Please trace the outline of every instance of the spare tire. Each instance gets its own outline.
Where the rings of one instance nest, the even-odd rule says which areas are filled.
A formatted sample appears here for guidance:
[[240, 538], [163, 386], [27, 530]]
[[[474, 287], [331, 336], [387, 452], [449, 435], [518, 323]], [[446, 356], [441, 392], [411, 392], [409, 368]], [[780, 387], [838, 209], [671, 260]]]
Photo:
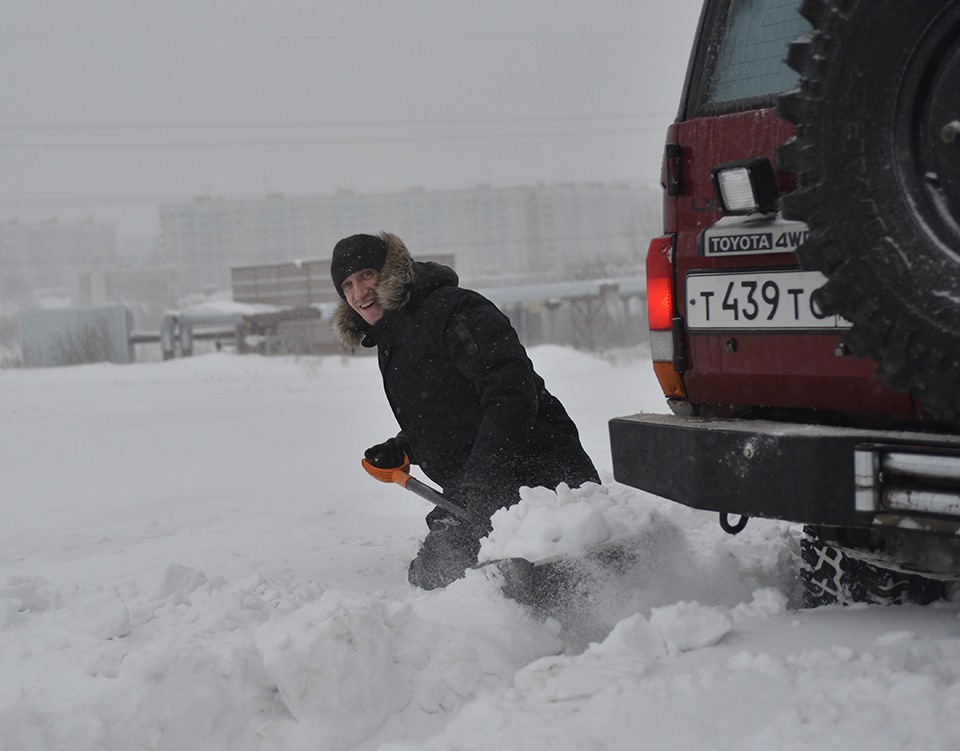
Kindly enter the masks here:
[[779, 114], [796, 125], [794, 135], [779, 151], [780, 166], [796, 175], [798, 189], [782, 198], [783, 215], [809, 224], [811, 237], [798, 251], [803, 267], [822, 271], [829, 279], [814, 299], [825, 313], [841, 314], [853, 324], [844, 341], [854, 353], [878, 360], [877, 376], [892, 387], [910, 392], [927, 412], [944, 421], [960, 422], [960, 0], [804, 0], [800, 12], [812, 23], [813, 31], [792, 44], [787, 62], [800, 73], [799, 87], [779, 97]]

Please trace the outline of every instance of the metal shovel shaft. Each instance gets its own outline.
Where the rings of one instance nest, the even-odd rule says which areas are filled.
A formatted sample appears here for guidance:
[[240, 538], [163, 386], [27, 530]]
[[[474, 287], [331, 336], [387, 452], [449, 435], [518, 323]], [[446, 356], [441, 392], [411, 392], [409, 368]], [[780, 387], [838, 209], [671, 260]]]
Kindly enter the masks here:
[[385, 469], [376, 467], [363, 458], [361, 462], [365, 470], [373, 477], [384, 482], [393, 482], [447, 511], [461, 520], [476, 526], [482, 522], [476, 515], [464, 507], [448, 499], [439, 491], [411, 476], [407, 470], [408, 464], [392, 469]]
[[480, 521], [477, 516], [464, 507], [449, 500], [440, 492], [413, 477], [407, 475], [407, 479], [403, 486], [408, 490], [454, 515], [460, 519], [472, 525], [478, 525]]

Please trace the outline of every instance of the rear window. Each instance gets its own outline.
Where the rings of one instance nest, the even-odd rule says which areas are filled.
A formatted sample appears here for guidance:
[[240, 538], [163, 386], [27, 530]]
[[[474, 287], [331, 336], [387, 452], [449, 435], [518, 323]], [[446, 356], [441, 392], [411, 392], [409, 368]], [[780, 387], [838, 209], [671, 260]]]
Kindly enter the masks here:
[[705, 103], [714, 105], [741, 100], [769, 99], [773, 95], [792, 88], [798, 80], [798, 74], [786, 65], [785, 60], [789, 43], [811, 29], [810, 24], [798, 14], [799, 0], [731, 0], [724, 18], [720, 18], [722, 34], [714, 38], [714, 48], [708, 58], [711, 69], [704, 78], [706, 84], [704, 94]]

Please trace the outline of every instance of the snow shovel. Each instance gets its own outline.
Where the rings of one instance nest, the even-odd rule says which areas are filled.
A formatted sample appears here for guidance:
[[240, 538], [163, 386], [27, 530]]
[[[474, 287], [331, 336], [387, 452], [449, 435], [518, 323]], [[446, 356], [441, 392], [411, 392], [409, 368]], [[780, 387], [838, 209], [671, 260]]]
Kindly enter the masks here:
[[393, 482], [452, 514], [461, 520], [473, 525], [478, 525], [482, 521], [469, 510], [447, 499], [441, 492], [414, 478], [409, 473], [410, 462], [404, 454], [405, 461], [401, 466], [387, 469], [376, 467], [365, 458], [361, 460], [362, 467], [373, 477], [382, 482]]
[[[499, 559], [476, 564], [475, 568], [495, 567], [503, 577], [502, 592], [506, 596], [530, 607], [542, 615], [557, 615], [588, 594], [589, 576], [583, 565], [588, 559], [597, 557], [597, 553], [585, 551], [586, 555], [582, 557], [561, 556], [535, 562], [519, 557]], [[360, 461], [366, 472], [381, 482], [393, 482], [471, 524], [480, 523], [478, 517], [469, 510], [445, 497], [441, 492], [409, 475], [410, 462], [406, 460], [403, 465], [393, 468], [377, 468], [365, 458]], [[600, 555], [610, 556], [609, 551]]]

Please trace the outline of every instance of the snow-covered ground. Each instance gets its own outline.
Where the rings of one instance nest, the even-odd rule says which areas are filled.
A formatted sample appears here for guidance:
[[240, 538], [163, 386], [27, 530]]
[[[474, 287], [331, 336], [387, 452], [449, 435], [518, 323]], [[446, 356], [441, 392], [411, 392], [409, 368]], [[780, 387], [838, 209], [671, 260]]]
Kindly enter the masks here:
[[374, 482], [358, 465], [364, 448], [395, 433], [372, 358], [262, 358], [224, 353], [162, 363], [0, 371], [0, 744], [2, 751], [168, 749], [305, 751], [342, 749], [433, 750], [750, 749], [955, 749], [960, 747], [960, 610], [956, 604], [898, 608], [796, 609], [795, 572], [798, 529], [754, 520], [736, 539], [722, 534], [713, 514], [701, 514], [612, 483], [606, 421], [613, 415], [665, 409], [642, 352], [604, 359], [553, 346], [531, 351], [542, 375], [574, 417], [606, 483], [577, 490], [530, 490], [513, 512], [501, 515], [483, 554], [545, 555], [571, 545], [628, 537], [634, 554], [626, 576], [599, 574], [589, 602], [545, 620], [499, 594], [497, 574], [480, 569], [444, 591], [424, 593], [408, 587], [404, 572], [422, 534], [426, 503], [397, 487]]

